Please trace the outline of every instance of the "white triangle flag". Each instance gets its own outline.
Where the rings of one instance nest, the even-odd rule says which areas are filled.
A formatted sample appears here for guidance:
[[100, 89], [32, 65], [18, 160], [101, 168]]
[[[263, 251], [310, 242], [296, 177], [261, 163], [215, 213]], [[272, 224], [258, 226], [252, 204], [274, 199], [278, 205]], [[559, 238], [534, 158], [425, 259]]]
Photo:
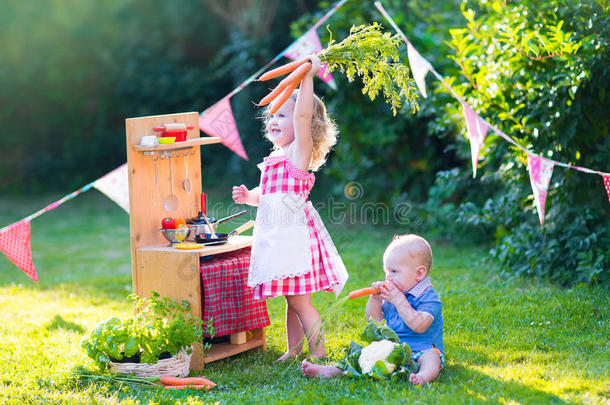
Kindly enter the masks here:
[[466, 123], [467, 133], [471, 148], [471, 152], [473, 172], [473, 178], [476, 176], [479, 154], [489, 128], [489, 125], [473, 110], [466, 104], [462, 102], [463, 111]]
[[430, 63], [420, 55], [418, 51], [409, 43], [407, 43], [408, 57], [411, 69], [413, 76], [418, 88], [424, 97], [427, 97], [426, 89], [425, 84], [425, 78], [427, 74], [431, 69]]
[[127, 164], [126, 163], [100, 178], [93, 183], [93, 187], [94, 187], [107, 196], [120, 206], [129, 214], [129, 197], [128, 174]]
[[527, 153], [528, 161], [527, 165], [530, 177], [530, 180], [534, 196], [534, 200], [537, 210], [541, 225], [544, 225], [545, 207], [545, 203], [550, 182], [555, 162], [537, 155]]

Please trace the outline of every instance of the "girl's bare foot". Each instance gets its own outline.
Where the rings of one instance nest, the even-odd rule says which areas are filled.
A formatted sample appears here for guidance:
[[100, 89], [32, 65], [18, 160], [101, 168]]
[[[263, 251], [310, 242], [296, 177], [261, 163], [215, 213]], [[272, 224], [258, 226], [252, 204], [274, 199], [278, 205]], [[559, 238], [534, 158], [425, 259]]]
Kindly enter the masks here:
[[297, 353], [286, 351], [283, 355], [276, 359], [276, 361], [280, 361], [283, 362], [291, 359], [295, 359], [298, 355]]
[[318, 377], [325, 378], [334, 377], [342, 374], [342, 371], [338, 368], [334, 366], [330, 365], [319, 365], [310, 363], [305, 360], [302, 363], [302, 372], [304, 376], [313, 377]]
[[409, 377], [409, 381], [414, 384], [417, 385], [423, 386], [427, 384], [427, 382], [423, 377], [418, 374], [411, 373]]

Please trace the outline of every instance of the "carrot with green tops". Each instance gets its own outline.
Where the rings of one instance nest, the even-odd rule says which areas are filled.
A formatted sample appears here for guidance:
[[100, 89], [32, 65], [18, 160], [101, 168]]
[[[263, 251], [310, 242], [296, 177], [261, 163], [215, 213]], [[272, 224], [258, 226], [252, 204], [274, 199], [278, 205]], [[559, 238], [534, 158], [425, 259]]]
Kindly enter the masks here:
[[299, 67], [303, 64], [308, 61], [308, 58], [304, 58], [281, 66], [277, 68], [271, 70], [265, 73], [259, 77], [258, 81], [265, 81], [291, 72]]
[[[410, 74], [409, 67], [400, 61], [399, 48], [404, 42], [398, 34], [393, 36], [388, 33], [384, 33], [379, 23], [375, 22], [369, 25], [353, 26], [350, 30], [350, 35], [338, 43], [331, 39], [327, 47], [316, 53], [321, 63], [326, 64], [326, 74], [338, 70], [346, 75], [349, 82], [353, 81], [356, 76], [362, 78], [363, 88], [363, 94], [367, 94], [372, 101], [382, 93], [385, 100], [390, 105], [394, 116], [403, 107], [403, 100], [411, 106], [411, 112], [415, 113], [418, 109], [415, 81]], [[305, 58], [279, 67], [265, 73], [260, 77], [259, 81], [266, 80], [296, 71], [310, 59]], [[279, 89], [271, 96], [264, 101], [269, 102], [275, 97], [281, 97]]]

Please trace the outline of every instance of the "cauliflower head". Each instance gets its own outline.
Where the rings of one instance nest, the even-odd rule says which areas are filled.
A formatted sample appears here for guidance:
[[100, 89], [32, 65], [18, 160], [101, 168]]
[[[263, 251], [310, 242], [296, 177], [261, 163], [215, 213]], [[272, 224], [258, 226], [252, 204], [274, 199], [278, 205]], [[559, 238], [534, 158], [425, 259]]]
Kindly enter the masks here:
[[383, 361], [389, 372], [391, 373], [395, 370], [396, 366], [395, 364], [391, 363], [387, 360], [389, 356], [398, 344], [384, 338], [383, 340], [370, 343], [369, 345], [362, 348], [358, 362], [363, 374], [369, 374], [372, 370], [376, 362], [379, 360]]

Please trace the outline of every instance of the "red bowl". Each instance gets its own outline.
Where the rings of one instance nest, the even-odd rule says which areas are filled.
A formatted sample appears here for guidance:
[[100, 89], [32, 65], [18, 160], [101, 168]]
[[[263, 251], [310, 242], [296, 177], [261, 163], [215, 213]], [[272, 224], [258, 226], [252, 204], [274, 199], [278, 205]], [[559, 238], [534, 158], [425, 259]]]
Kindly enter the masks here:
[[176, 137], [176, 138], [175, 142], [179, 142], [186, 141], [187, 137], [187, 132], [189, 131], [178, 131], [174, 132], [164, 132], [162, 133], [162, 137]]

